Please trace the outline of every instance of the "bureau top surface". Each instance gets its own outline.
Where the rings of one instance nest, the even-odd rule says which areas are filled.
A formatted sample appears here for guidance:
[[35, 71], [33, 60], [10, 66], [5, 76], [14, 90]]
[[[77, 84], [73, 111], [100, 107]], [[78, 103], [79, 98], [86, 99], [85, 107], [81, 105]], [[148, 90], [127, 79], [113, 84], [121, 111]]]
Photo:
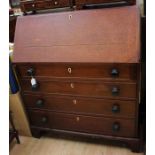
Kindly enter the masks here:
[[139, 11], [137, 6], [127, 6], [125, 7], [119, 7], [102, 9], [90, 10], [84, 10], [68, 12], [54, 13], [38, 15], [27, 16], [19, 17], [17, 21], [15, 35], [15, 47], [13, 56], [13, 60], [15, 63], [26, 62], [68, 62], [88, 63], [86, 62], [97, 63], [135, 63], [139, 62], [140, 56], [140, 20]]

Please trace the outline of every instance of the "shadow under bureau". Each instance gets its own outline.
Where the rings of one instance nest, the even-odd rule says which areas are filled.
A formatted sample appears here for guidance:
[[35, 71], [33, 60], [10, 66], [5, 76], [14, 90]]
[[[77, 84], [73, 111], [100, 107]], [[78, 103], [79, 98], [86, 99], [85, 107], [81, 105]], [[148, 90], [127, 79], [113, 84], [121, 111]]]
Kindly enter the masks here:
[[139, 13], [136, 6], [123, 7], [94, 10], [83, 10], [71, 12], [49, 14], [18, 17], [15, 36], [15, 49], [13, 57], [14, 65], [20, 83], [22, 96], [29, 120], [32, 134], [38, 137], [41, 131], [65, 132], [64, 133], [109, 139], [126, 143], [134, 151], [139, 151], [140, 147], [138, 111], [140, 97], [140, 54], [139, 43], [140, 39], [139, 28]]

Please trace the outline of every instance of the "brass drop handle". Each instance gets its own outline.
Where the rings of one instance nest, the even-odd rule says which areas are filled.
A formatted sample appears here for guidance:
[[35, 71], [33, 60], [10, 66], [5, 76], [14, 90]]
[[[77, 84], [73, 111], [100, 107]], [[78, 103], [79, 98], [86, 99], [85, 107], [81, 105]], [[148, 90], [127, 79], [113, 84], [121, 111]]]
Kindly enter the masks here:
[[48, 118], [45, 116], [44, 115], [41, 119], [42, 124], [43, 123], [47, 123], [48, 122]]
[[120, 111], [120, 106], [118, 104], [114, 104], [112, 107], [112, 112], [115, 113], [119, 113]]
[[41, 99], [38, 99], [36, 102], [36, 106], [39, 107], [43, 107], [44, 103], [45, 102]]
[[113, 87], [112, 88], [112, 92], [111, 90], [112, 94], [112, 95], [117, 96], [115, 95], [119, 95], [119, 88], [115, 86]]
[[111, 75], [114, 79], [115, 78], [119, 76], [119, 71], [115, 68], [114, 67], [111, 71]]
[[120, 123], [118, 122], [114, 122], [112, 126], [112, 130], [115, 132], [116, 132], [120, 131]]

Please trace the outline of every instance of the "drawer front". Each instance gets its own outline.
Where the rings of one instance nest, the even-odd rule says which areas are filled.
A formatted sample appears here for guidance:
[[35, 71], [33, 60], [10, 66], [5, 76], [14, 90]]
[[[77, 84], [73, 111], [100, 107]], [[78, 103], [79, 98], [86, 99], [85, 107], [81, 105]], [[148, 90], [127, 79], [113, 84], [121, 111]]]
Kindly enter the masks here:
[[[35, 3], [36, 7], [36, 9], [38, 9], [51, 8], [53, 6], [53, 2], [52, 1], [46, 2], [43, 1], [39, 1]], [[48, 5], [47, 6], [47, 4], [48, 4]]]
[[65, 7], [70, 5], [69, 2], [69, 0], [56, 0], [52, 1], [54, 0], [51, 0], [47, 1], [38, 1], [34, 4], [36, 4], [36, 8], [39, 9], [43, 9], [54, 8], [61, 7]]
[[30, 11], [35, 10], [36, 9], [35, 4], [34, 2], [21, 2], [21, 6], [23, 10]]
[[37, 81], [38, 83], [38, 87], [33, 91], [30, 81], [31, 80], [22, 80], [21, 82], [21, 86], [24, 92], [28, 92], [41, 93], [46, 94], [44, 93], [60, 94], [64, 94], [69, 95], [69, 94], [73, 95], [86, 96], [98, 97], [117, 98], [128, 98], [135, 99], [137, 94], [136, 91], [136, 84], [134, 83], [117, 83], [99, 82], [83, 81], [79, 82], [75, 81], [51, 81]]
[[[52, 113], [48, 113], [49, 117], [50, 116], [49, 122], [50, 120], [50, 128], [52, 129], [56, 129], [73, 131], [89, 133], [96, 134], [102, 134], [118, 136], [130, 137], [134, 137], [135, 135], [135, 121], [132, 119], [115, 119], [100, 117], [96, 117], [77, 115], [68, 114]], [[42, 112], [36, 111], [30, 111], [29, 114], [30, 117], [32, 121], [31, 120], [31, 125], [36, 126], [38, 126], [38, 121], [40, 118], [40, 122], [44, 116]], [[46, 117], [47, 114], [46, 113], [45, 116]]]
[[137, 75], [138, 65], [136, 64], [33, 64], [29, 65], [17, 65], [16, 69], [18, 73], [18, 75], [22, 78], [26, 77], [30, 77], [31, 70], [32, 72], [32, 74], [36, 77], [46, 78], [47, 77], [67, 77], [71, 78], [72, 77], [91, 78], [103, 78], [109, 80], [137, 80]]
[[135, 0], [76, 0], [76, 4], [92, 4], [105, 3], [118, 2], [124, 2], [125, 1], [129, 4], [135, 4]]
[[31, 124], [35, 126], [47, 128], [50, 128], [51, 117], [49, 113], [41, 111], [37, 112], [31, 112], [33, 111], [29, 112], [28, 113], [30, 124]]
[[112, 100], [100, 99], [76, 97], [55, 96], [49, 95], [51, 96], [41, 95], [34, 95], [27, 94], [23, 95], [24, 102], [27, 108], [44, 109], [53, 111], [64, 112], [82, 114], [87, 114], [87, 115], [91, 114], [95, 115], [112, 116], [116, 117], [133, 118], [135, 117], [135, 112], [136, 102], [134, 101], [128, 101]]

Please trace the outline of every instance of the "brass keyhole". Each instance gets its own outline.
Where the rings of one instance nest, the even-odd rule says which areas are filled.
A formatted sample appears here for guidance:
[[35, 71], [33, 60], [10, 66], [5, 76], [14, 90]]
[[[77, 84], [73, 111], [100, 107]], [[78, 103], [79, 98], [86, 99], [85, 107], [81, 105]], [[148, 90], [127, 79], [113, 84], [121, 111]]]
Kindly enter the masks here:
[[56, 1], [53, 3], [56, 5], [59, 3]]
[[70, 68], [68, 68], [68, 73], [71, 74], [72, 73], [72, 69]]
[[79, 117], [76, 117], [76, 118], [77, 123], [80, 119]]
[[69, 20], [73, 19], [72, 18], [72, 15], [69, 15]]
[[77, 100], [74, 99], [73, 102], [76, 106], [77, 103]]
[[72, 88], [74, 88], [74, 83], [71, 83], [70, 86]]

